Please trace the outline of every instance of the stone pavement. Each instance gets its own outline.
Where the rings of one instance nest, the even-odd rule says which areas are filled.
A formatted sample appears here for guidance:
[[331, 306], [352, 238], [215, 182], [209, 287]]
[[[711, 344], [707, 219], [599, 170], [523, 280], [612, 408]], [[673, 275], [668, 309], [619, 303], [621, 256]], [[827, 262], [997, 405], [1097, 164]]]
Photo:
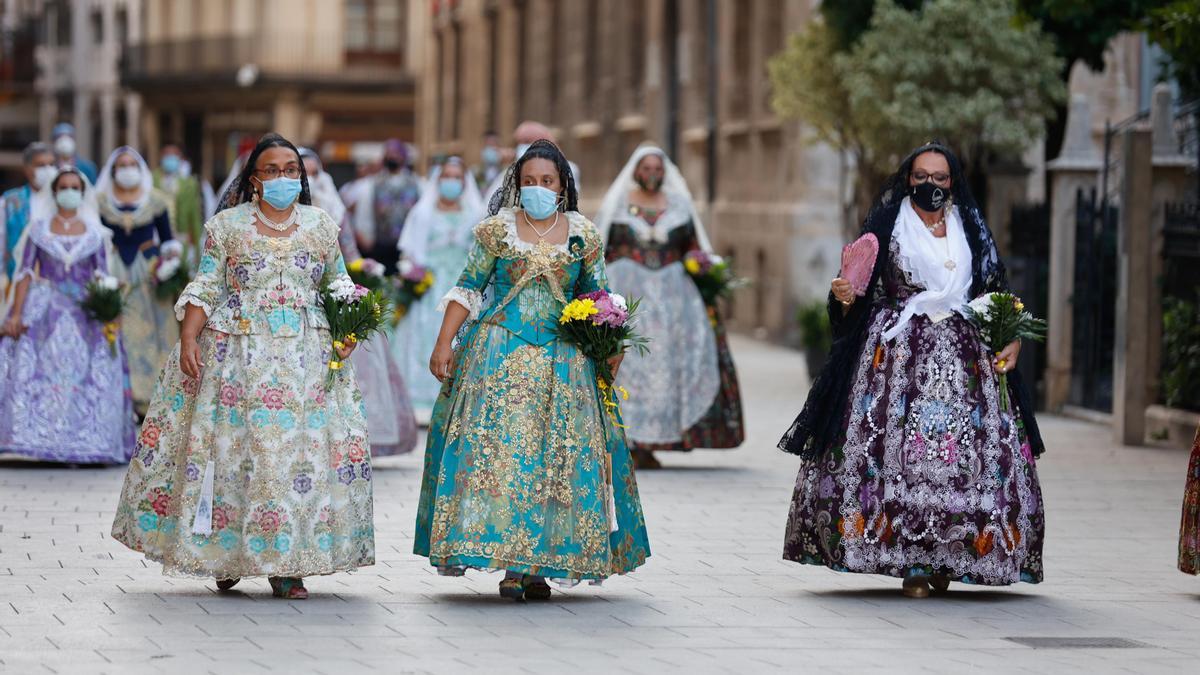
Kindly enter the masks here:
[[[746, 398], [749, 437], [742, 450], [666, 456], [666, 470], [638, 475], [654, 553], [646, 566], [630, 576], [560, 592], [551, 603], [519, 605], [496, 597], [497, 576], [474, 572], [465, 579], [440, 578], [410, 550], [420, 468], [419, 455], [381, 460], [375, 465], [378, 565], [357, 572], [310, 580], [311, 600], [294, 602], [271, 599], [265, 580], [244, 581], [232, 596], [218, 596], [211, 581], [170, 578], [107, 536], [124, 470], [0, 466], [0, 673], [187, 673], [528, 672], [532, 673], [793, 672], [1195, 672], [1200, 657], [1200, 581], [1175, 572], [1176, 535], [1186, 453], [1117, 447], [1105, 427], [1057, 418], [1043, 418], [1049, 450], [1040, 467], [1048, 512], [1045, 583], [998, 589], [953, 588], [947, 596], [906, 600], [894, 579], [835, 573], [780, 560], [782, 530], [798, 461], [772, 447], [803, 400], [805, 371], [798, 354], [739, 338], [733, 343]], [[1125, 648], [1035, 648], [1008, 638], [1121, 638]]]

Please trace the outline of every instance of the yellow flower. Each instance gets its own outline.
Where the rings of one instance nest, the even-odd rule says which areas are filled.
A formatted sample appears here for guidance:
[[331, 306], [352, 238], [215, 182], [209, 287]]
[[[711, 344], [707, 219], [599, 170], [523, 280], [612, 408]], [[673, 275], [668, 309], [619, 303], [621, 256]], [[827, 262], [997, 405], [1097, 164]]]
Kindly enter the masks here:
[[572, 320], [584, 320], [593, 315], [597, 314], [599, 310], [595, 306], [594, 301], [587, 298], [574, 300], [565, 306], [560, 319], [560, 323], [566, 323]]
[[329, 363], [329, 368], [332, 370], [339, 370], [342, 368], [342, 364], [340, 361], [332, 360]]
[[351, 262], [347, 265], [348, 271], [358, 272], [362, 272], [364, 267], [364, 263], [362, 257]]
[[1024, 307], [1024, 304], [1019, 300], [1017, 300], [1014, 305], [1014, 306], [1017, 311], [1023, 311]]
[[345, 345], [342, 341], [336, 339], [333, 343], [334, 348], [339, 350], [344, 349]]
[[692, 258], [687, 258], [684, 263], [685, 268], [688, 273], [694, 275], [700, 272], [700, 265], [698, 261]]
[[433, 275], [431, 271], [426, 271], [421, 283], [425, 284], [427, 287], [433, 283], [434, 279]]

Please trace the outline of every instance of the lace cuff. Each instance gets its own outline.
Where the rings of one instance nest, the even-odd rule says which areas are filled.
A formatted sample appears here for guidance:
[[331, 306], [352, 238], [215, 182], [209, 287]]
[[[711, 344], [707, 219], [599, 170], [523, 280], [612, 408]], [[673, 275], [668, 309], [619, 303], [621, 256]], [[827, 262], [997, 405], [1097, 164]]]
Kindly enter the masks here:
[[183, 321], [186, 311], [186, 306], [189, 304], [203, 309], [207, 317], [211, 317], [214, 312], [213, 307], [196, 296], [184, 293], [175, 304], [174, 309], [177, 321]]
[[467, 288], [456, 286], [449, 291], [440, 301], [437, 307], [438, 311], [444, 312], [450, 302], [455, 302], [469, 310], [469, 319], [473, 321], [477, 319], [482, 308], [483, 297], [480, 292]]

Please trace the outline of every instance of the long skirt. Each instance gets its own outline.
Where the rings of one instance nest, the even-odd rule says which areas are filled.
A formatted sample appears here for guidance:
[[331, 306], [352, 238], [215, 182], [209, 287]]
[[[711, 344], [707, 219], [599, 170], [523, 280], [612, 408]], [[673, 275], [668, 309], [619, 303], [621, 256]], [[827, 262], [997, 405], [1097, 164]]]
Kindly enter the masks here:
[[36, 280], [30, 285], [23, 315], [28, 330], [16, 339], [0, 337], [0, 453], [12, 453], [36, 460], [73, 463], [120, 464], [127, 462], [134, 448], [135, 427], [125, 351], [120, 340], [110, 346], [100, 324], [87, 318], [75, 299], [67, 295], [49, 280]]
[[356, 349], [351, 358], [354, 364], [359, 386], [362, 393], [368, 427], [372, 455], [377, 457], [403, 454], [412, 451], [417, 441], [417, 424], [406, 387], [388, 337], [385, 333], [379, 333]]
[[915, 317], [892, 342], [883, 342], [880, 334], [896, 320], [897, 310], [882, 305], [875, 309], [846, 410], [843, 441], [816, 461], [805, 462], [799, 472], [785, 538], [784, 558], [802, 563], [824, 565], [836, 570], [904, 577], [911, 573], [940, 574], [959, 582], [998, 585], [1042, 581], [1043, 504], [1034, 460], [1015, 407], [1003, 410], [990, 356], [973, 326], [957, 315], [933, 324], [924, 316]]
[[1195, 436], [1187, 473], [1182, 511], [1179, 546], [1179, 570], [1194, 575], [1200, 574], [1200, 428], [1198, 428]]
[[305, 327], [298, 336], [232, 335], [205, 329], [199, 339], [203, 369], [199, 380], [180, 372], [178, 347], [169, 356], [142, 428], [118, 504], [112, 535], [130, 548], [163, 565], [165, 573], [228, 579], [255, 576], [301, 577], [355, 569], [374, 562], [371, 465], [366, 426], [352, 364], [338, 374], [330, 388], [325, 387], [331, 347], [328, 330]]
[[543, 345], [530, 344], [500, 326], [479, 322], [468, 333], [456, 357], [453, 379], [446, 383], [434, 410], [427, 447], [414, 550], [445, 572], [467, 568], [502, 569], [569, 580], [598, 579], [630, 571], [644, 563], [650, 552], [631, 459], [618, 423], [602, 411], [594, 365], [573, 346], [556, 340]]
[[160, 370], [179, 337], [179, 322], [175, 319], [172, 300], [161, 300], [156, 297], [151, 277], [150, 261], [139, 252], [129, 266], [118, 256], [113, 256], [111, 263], [115, 276], [129, 286], [121, 319], [123, 339], [129, 354], [129, 368], [133, 399], [139, 412], [144, 411], [153, 394]]

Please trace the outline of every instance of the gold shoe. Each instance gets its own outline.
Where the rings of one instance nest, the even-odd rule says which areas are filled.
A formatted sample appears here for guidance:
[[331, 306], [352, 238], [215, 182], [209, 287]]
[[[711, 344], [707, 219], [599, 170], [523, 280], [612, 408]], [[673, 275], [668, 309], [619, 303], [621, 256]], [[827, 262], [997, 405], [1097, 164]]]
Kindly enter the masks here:
[[939, 592], [946, 592], [948, 589], [950, 584], [950, 580], [945, 574], [934, 574], [929, 580], [929, 584], [932, 590]]
[[928, 598], [930, 593], [928, 577], [921, 575], [912, 575], [903, 579], [902, 589], [903, 593], [906, 597], [918, 599]]

